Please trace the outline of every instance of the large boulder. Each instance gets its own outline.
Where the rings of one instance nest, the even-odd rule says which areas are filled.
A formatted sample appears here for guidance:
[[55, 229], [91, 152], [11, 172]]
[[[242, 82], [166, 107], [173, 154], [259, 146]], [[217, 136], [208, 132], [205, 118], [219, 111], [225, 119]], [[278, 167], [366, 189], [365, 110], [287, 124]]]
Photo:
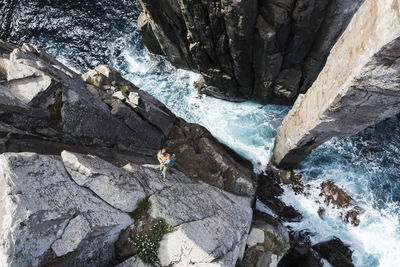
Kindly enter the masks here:
[[345, 244], [338, 238], [333, 238], [333, 239], [313, 245], [312, 247], [321, 257], [326, 259], [333, 267], [354, 267], [354, 264], [352, 262], [352, 255], [353, 251], [351, 251], [349, 247]]

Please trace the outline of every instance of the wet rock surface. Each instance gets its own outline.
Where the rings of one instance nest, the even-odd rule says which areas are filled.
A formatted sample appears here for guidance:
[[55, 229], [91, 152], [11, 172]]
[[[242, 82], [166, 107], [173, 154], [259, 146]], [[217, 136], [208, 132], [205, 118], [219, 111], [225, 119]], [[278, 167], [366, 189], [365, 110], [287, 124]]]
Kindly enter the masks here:
[[153, 0], [137, 0], [141, 12], [138, 28], [144, 42], [152, 53], [163, 55], [176, 66], [197, 71], [202, 74], [203, 84], [201, 92], [220, 98], [236, 101], [251, 99], [263, 102], [292, 102], [300, 91], [305, 92], [315, 79], [323, 67], [330, 50], [346, 27], [354, 13], [364, 1], [360, 0], [356, 1], [341, 0], [335, 1], [326, 0], [322, 1], [261, 1], [257, 2], [248, 0], [234, 1], [194, 0], [164, 1], [160, 7], [158, 2]]
[[[336, 207], [342, 209], [342, 217], [345, 222], [350, 223], [355, 226], [359, 225], [360, 221], [359, 216], [365, 211], [361, 207], [357, 206], [355, 202], [344, 190], [340, 188], [335, 184], [331, 181], [326, 181], [321, 184], [321, 193], [320, 195], [324, 197], [326, 203], [331, 204]], [[322, 210], [320, 214], [323, 214]]]
[[319, 195], [323, 195], [325, 199], [326, 203], [334, 205], [342, 208], [347, 207], [351, 204], [352, 200], [352, 198], [347, 194], [344, 191], [331, 181], [326, 181], [321, 184], [321, 194]]
[[355, 265], [352, 262], [352, 250], [338, 238], [335, 237], [327, 241], [318, 243], [311, 246], [310, 237], [312, 233], [305, 231], [300, 232], [290, 232], [290, 240], [291, 248], [279, 263], [278, 266], [282, 267], [291, 266], [323, 266], [321, 260], [324, 259], [330, 263], [334, 267], [350, 267]]
[[311, 233], [306, 230], [302, 230], [304, 231], [296, 232], [292, 231], [289, 233], [290, 237], [290, 249], [278, 264], [279, 267], [286, 267], [293, 266], [304, 267], [308, 266], [313, 267], [322, 267], [321, 258], [311, 247], [312, 247], [311, 243], [310, 238]]
[[280, 177], [276, 176], [276, 172], [271, 171], [272, 169], [268, 167], [266, 175], [259, 175], [258, 179], [257, 198], [263, 203], [284, 221], [294, 222], [298, 222], [302, 219], [302, 215], [298, 212], [291, 206], [285, 205], [278, 197], [283, 194], [283, 190], [280, 185]]
[[335, 238], [328, 241], [319, 243], [311, 247], [322, 257], [326, 259], [333, 267], [337, 267], [341, 266], [346, 267], [351, 267], [355, 265], [352, 262], [352, 252], [349, 248], [349, 246], [345, 245], [340, 239]]

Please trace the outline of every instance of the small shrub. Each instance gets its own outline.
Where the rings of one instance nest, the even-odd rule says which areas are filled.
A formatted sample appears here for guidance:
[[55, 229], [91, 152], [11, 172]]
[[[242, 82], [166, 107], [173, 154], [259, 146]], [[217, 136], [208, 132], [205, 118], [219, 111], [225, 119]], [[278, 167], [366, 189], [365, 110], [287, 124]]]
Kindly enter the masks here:
[[129, 94], [129, 90], [128, 90], [127, 86], [124, 86], [120, 89], [123, 94]]
[[158, 250], [160, 246], [160, 242], [165, 234], [173, 231], [173, 227], [166, 223], [164, 219], [158, 219], [154, 221], [152, 226], [148, 230], [143, 233], [137, 235], [133, 240], [129, 240], [134, 246], [137, 254], [144, 262], [150, 264], [159, 263], [159, 260], [157, 256]]

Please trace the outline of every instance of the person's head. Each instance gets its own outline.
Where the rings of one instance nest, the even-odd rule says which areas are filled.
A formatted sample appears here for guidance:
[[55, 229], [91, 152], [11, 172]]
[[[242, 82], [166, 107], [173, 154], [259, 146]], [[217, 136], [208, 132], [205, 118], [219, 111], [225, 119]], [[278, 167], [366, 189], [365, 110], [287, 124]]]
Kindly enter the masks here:
[[165, 154], [166, 153], [166, 149], [164, 147], [161, 151], [162, 154]]

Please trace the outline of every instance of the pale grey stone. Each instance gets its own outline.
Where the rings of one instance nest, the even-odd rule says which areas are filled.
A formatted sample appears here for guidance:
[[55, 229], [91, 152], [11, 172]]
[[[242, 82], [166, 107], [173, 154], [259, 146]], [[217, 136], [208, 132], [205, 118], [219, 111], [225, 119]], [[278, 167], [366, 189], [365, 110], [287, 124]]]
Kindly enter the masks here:
[[65, 229], [63, 234], [60, 239], [56, 240], [51, 247], [58, 257], [65, 255], [75, 250], [79, 245], [86, 237], [90, 232], [91, 228], [87, 220], [83, 216], [79, 215], [72, 219], [69, 223]]
[[257, 245], [259, 243], [263, 243], [265, 239], [264, 235], [264, 231], [260, 229], [256, 228], [252, 228], [248, 237], [247, 242], [247, 246], [250, 247]]
[[23, 79], [15, 80], [5, 83], [2, 85], [9, 90], [12, 94], [25, 103], [28, 104], [36, 97], [41, 93], [47, 90], [51, 84], [52, 80], [49, 76], [45, 75], [36, 76], [28, 77]]
[[37, 70], [26, 65], [14, 62], [6, 58], [0, 58], [0, 73], [5, 77], [7, 81], [16, 80], [30, 77], [35, 76]]
[[64, 164], [72, 178], [81, 186], [87, 187], [102, 199], [114, 207], [126, 212], [133, 212], [137, 207], [137, 203], [141, 201], [146, 195], [143, 188], [137, 180], [132, 177], [131, 173], [123, 170], [95, 156], [78, 154], [66, 151], [63, 151], [61, 154]]
[[183, 265], [191, 263], [195, 264], [206, 263], [210, 263], [233, 251], [233, 255], [222, 260], [223, 264], [227, 266], [233, 266], [237, 259], [241, 257], [242, 247], [243, 243], [245, 244], [251, 221], [252, 212], [250, 198], [237, 196], [223, 191], [214, 187], [203, 184], [181, 184], [169, 187], [169, 190], [163, 190], [158, 193], [151, 196], [150, 200], [152, 204], [150, 213], [152, 217], [161, 217], [166, 219], [168, 223], [176, 227], [174, 232], [167, 234], [160, 244], [159, 256], [161, 264], [165, 266], [178, 262]]
[[133, 223], [132, 219], [126, 214], [110, 206], [89, 191], [77, 185], [69, 176], [61, 162], [53, 157], [29, 153], [5, 153], [0, 155], [0, 266], [34, 266], [50, 264], [54, 258], [44, 256], [52, 251], [52, 245], [60, 255], [74, 250], [73, 257], [65, 257], [62, 264], [72, 266], [97, 266], [107, 264], [113, 257], [113, 245], [121, 230]]
[[116, 91], [118, 92], [115, 92], [112, 96], [122, 101], [126, 99], [126, 96], [120, 91]]
[[130, 102], [131, 103], [137, 107], [139, 104], [139, 94], [136, 92], [130, 92], [128, 98]]

